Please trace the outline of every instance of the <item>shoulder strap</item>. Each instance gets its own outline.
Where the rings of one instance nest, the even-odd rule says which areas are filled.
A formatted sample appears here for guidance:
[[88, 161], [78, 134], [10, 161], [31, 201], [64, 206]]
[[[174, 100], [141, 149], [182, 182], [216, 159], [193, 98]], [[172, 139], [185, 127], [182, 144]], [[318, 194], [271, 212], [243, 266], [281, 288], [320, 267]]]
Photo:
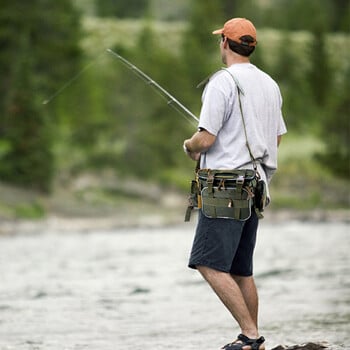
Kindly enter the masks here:
[[244, 91], [240, 84], [238, 80], [228, 69], [224, 68], [222, 69], [228, 72], [234, 81], [237, 88], [238, 95], [238, 99], [241, 117], [242, 117], [242, 122], [246, 140], [246, 145], [253, 164], [254, 170], [257, 170], [257, 167], [256, 160], [251, 150], [248, 139], [245, 121], [243, 111], [241, 100], [241, 95], [245, 95]]

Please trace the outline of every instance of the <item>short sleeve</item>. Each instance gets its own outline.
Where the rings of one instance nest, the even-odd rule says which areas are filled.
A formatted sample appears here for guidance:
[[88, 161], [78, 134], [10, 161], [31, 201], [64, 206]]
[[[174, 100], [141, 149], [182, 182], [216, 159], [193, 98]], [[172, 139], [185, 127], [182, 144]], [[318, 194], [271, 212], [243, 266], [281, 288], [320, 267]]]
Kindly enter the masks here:
[[205, 89], [203, 93], [202, 100], [202, 106], [200, 114], [200, 118], [199, 127], [205, 129], [212, 134], [216, 136], [222, 127], [224, 123], [225, 119], [225, 115], [227, 100], [223, 91], [218, 85], [218, 79], [213, 79], [215, 80], [209, 82]]

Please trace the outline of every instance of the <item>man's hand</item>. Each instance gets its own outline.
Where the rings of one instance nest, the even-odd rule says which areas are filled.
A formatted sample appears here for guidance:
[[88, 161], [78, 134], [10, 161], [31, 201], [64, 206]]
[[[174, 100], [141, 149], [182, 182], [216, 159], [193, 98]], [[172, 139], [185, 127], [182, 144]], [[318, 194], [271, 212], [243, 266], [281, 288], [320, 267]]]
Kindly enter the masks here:
[[200, 153], [205, 152], [213, 145], [216, 139], [216, 136], [211, 134], [207, 131], [204, 129], [202, 129], [197, 132], [189, 139], [185, 140], [183, 145], [185, 153], [189, 155], [190, 158], [197, 161], [200, 157]]
[[192, 152], [187, 148], [186, 143], [190, 140], [185, 140], [183, 146], [184, 152], [193, 160], [198, 161], [200, 157], [200, 152]]

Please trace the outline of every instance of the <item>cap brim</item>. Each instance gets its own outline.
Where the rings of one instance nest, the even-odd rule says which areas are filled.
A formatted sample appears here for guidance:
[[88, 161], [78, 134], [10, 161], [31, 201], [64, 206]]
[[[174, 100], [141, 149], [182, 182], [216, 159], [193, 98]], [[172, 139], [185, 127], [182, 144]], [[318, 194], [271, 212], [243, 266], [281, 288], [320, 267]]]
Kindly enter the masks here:
[[217, 30], [216, 30], [211, 33], [213, 34], [222, 34], [224, 29], [222, 28]]

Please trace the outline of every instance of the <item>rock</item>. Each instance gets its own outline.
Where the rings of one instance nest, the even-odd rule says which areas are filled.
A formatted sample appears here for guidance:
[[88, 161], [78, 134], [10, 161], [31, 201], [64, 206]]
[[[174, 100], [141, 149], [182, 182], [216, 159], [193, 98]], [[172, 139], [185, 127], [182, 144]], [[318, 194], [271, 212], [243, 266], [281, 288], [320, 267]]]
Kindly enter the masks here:
[[294, 345], [290, 346], [279, 345], [273, 348], [272, 350], [319, 350], [326, 349], [328, 348], [327, 344], [323, 342], [319, 343], [315, 343], [309, 342], [307, 343], [298, 345]]

